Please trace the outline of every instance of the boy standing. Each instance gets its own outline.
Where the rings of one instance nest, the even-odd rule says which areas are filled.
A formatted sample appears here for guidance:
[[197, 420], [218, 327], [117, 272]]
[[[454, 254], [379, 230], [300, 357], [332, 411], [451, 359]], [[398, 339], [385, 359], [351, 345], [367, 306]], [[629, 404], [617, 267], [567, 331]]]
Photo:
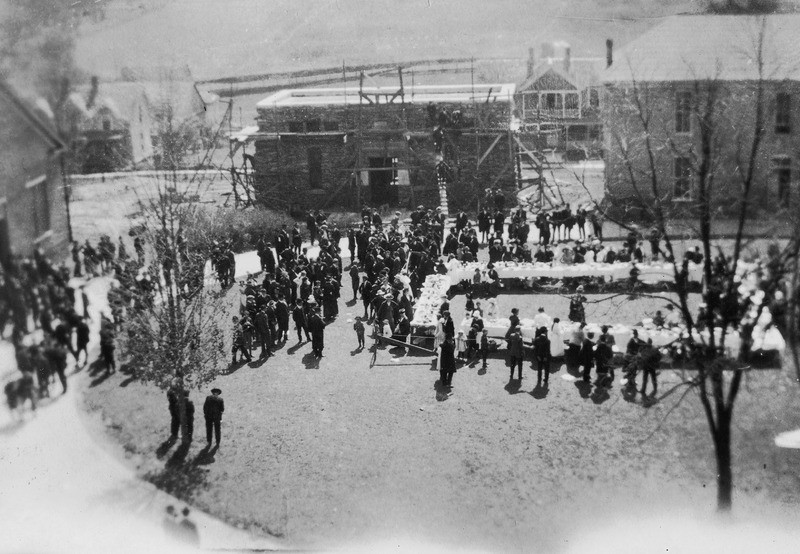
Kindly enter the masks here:
[[363, 349], [365, 346], [365, 327], [362, 321], [362, 317], [357, 316], [353, 328], [357, 334], [358, 344], [358, 349]]

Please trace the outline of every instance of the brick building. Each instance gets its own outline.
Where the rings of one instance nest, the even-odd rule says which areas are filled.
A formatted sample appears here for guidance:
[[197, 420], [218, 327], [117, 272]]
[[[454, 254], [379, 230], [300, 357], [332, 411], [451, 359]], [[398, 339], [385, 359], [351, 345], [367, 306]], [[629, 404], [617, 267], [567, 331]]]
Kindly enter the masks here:
[[285, 209], [303, 209], [339, 206], [354, 209], [361, 205], [388, 206], [436, 205], [440, 203], [440, 187], [446, 191], [450, 208], [475, 206], [486, 187], [497, 186], [512, 195], [516, 187], [515, 149], [512, 133], [514, 117], [514, 84], [486, 85], [462, 86], [371, 87], [283, 90], [258, 103], [258, 129], [248, 136], [255, 144], [254, 166], [257, 202]]
[[50, 120], [52, 113], [43, 99], [30, 102], [23, 99], [0, 79], [0, 143], [4, 145], [0, 174], [0, 262], [6, 263], [10, 255], [30, 256], [37, 247], [54, 259], [61, 260], [69, 255], [68, 243], [69, 227], [61, 165], [64, 146], [58, 137]]
[[[773, 212], [788, 209], [796, 196], [797, 164], [800, 147], [800, 66], [794, 58], [795, 41], [800, 29], [800, 15], [743, 16], [700, 16], [673, 16], [615, 53], [613, 62], [604, 75], [605, 86], [603, 108], [607, 193], [619, 206], [647, 203], [653, 198], [651, 175], [655, 174], [658, 193], [678, 212], [692, 207], [697, 197], [697, 171], [700, 161], [707, 160], [714, 177], [712, 202], [723, 210], [737, 206], [742, 175], [746, 173], [755, 130], [759, 95], [763, 114], [763, 140], [755, 154], [753, 199], [759, 208]], [[702, 135], [713, 137], [709, 155], [703, 155]], [[640, 115], [645, 115], [650, 131], [645, 133]], [[653, 153], [652, 167], [647, 150]], [[702, 129], [714, 129], [703, 134]]]

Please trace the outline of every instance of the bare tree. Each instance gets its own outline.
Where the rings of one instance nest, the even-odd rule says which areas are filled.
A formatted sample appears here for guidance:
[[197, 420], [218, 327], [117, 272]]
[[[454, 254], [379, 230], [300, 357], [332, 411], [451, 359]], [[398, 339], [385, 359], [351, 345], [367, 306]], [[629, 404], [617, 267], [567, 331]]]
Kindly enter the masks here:
[[211, 254], [212, 242], [207, 233], [209, 218], [197, 201], [194, 178], [179, 189], [177, 171], [191, 143], [186, 137], [185, 125], [175, 123], [173, 106], [167, 97], [161, 106], [157, 137], [158, 146], [162, 155], [164, 175], [157, 179], [153, 189], [145, 191], [139, 201], [140, 215], [134, 223], [149, 249], [147, 267], [140, 270], [139, 284], [133, 295], [131, 312], [124, 327], [123, 345], [134, 366], [137, 379], [176, 394], [183, 439], [187, 439], [186, 399], [189, 391], [200, 388], [214, 380], [224, 366], [225, 344], [222, 323], [227, 312], [222, 297], [204, 288], [205, 265]]
[[[765, 135], [769, 76], [765, 74], [765, 28], [763, 21], [753, 41], [751, 54], [757, 75], [747, 83], [728, 81], [721, 77], [724, 68], [718, 66], [716, 75], [699, 75], [680, 88], [682, 116], [676, 115], [676, 90], [670, 84], [635, 80], [609, 92], [612, 97], [606, 130], [609, 152], [620, 172], [606, 177], [626, 184], [628, 197], [622, 198], [608, 190], [605, 205], [633, 204], [637, 217], [658, 229], [674, 273], [676, 304], [687, 327], [680, 340], [693, 376], [683, 383], [696, 392], [707, 419], [717, 464], [718, 510], [729, 511], [732, 505], [731, 428], [735, 404], [747, 363], [754, 327], [766, 308], [775, 304], [785, 273], [787, 251], [772, 250], [768, 263], [755, 267], [745, 261], [745, 226], [755, 220], [756, 192], [765, 174]], [[702, 267], [703, 281], [702, 298], [705, 309], [690, 309], [687, 262], [681, 263], [676, 248], [675, 219], [692, 217], [703, 253]], [[736, 229], [727, 257], [714, 241], [715, 227], [721, 216], [733, 221]], [[730, 343], [737, 334], [741, 345], [739, 357], [730, 356]], [[679, 135], [672, 130], [676, 125], [685, 124], [687, 133]], [[742, 287], [745, 275], [752, 286]], [[688, 187], [677, 191], [677, 182]], [[675, 117], [686, 117], [676, 124]]]

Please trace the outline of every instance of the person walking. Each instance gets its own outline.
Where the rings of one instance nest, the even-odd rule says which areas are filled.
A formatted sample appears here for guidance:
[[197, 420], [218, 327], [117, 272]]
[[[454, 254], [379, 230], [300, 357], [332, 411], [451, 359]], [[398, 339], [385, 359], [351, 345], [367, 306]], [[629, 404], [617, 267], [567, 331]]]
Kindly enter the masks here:
[[224, 409], [224, 401], [221, 395], [222, 391], [218, 388], [213, 388], [210, 395], [206, 397], [203, 408], [204, 415], [206, 426], [206, 432], [207, 442], [210, 447], [211, 444], [213, 431], [216, 441], [216, 446], [219, 447], [221, 436], [221, 420]]

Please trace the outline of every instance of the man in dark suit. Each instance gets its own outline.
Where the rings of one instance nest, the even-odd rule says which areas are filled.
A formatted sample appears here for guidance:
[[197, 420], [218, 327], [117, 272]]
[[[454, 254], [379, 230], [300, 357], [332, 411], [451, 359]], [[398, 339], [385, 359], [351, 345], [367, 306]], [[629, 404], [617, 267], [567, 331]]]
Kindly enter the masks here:
[[319, 313], [319, 308], [317, 307], [314, 313], [310, 316], [308, 324], [309, 330], [311, 334], [312, 348], [314, 355], [318, 358], [322, 357], [324, 346], [324, 335], [325, 323]]
[[549, 372], [551, 356], [551, 344], [547, 334], [547, 327], [540, 327], [536, 333], [536, 337], [533, 342], [533, 347], [534, 357], [537, 363], [537, 383], [542, 382], [542, 374], [544, 371], [544, 383], [547, 387], [549, 380]]
[[518, 380], [522, 380], [522, 370], [524, 355], [524, 345], [520, 327], [516, 326], [511, 328], [511, 332], [507, 338], [508, 342], [508, 351], [510, 370], [510, 375], [509, 379], [512, 380], [514, 376], [514, 369], [517, 368], [518, 372]]
[[581, 345], [579, 356], [579, 365], [583, 367], [583, 382], [590, 382], [590, 374], [594, 359], [594, 348], [595, 344], [592, 339], [594, 338], [594, 333], [589, 332]]
[[221, 418], [224, 411], [224, 402], [221, 396], [221, 391], [218, 387], [211, 390], [211, 395], [207, 396], [203, 408], [206, 426], [207, 443], [210, 446], [212, 438], [212, 429], [214, 433], [216, 441], [216, 445], [218, 448], [221, 437]]
[[452, 379], [455, 369], [455, 360], [454, 351], [455, 345], [451, 336], [447, 336], [441, 346], [440, 367], [440, 385], [444, 387], [452, 387]]
[[302, 342], [302, 336], [304, 332], [305, 334], [307, 342], [311, 340], [309, 334], [305, 313], [303, 307], [303, 303], [302, 299], [298, 299], [292, 313], [293, 318], [296, 328], [298, 338], [298, 342]]

